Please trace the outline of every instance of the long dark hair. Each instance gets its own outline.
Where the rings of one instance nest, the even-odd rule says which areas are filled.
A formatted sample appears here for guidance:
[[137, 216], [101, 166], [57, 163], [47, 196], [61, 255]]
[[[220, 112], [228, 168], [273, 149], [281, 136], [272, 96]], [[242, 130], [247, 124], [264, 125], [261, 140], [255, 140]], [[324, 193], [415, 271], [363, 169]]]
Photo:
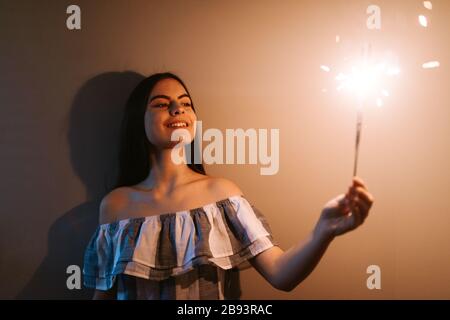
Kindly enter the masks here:
[[[146, 136], [144, 122], [144, 117], [147, 107], [149, 96], [155, 85], [161, 80], [169, 78], [177, 80], [184, 88], [190, 97], [189, 91], [183, 81], [173, 73], [167, 72], [163, 73], [157, 73], [150, 76], [141, 81], [131, 93], [126, 104], [124, 115], [122, 122], [119, 155], [119, 170], [116, 184], [114, 188], [125, 186], [131, 186], [143, 181], [148, 175], [151, 169], [151, 163], [150, 156], [155, 149]], [[191, 144], [191, 150], [190, 155], [191, 161], [187, 164], [189, 168], [198, 173], [206, 175], [205, 170], [202, 163], [194, 163], [194, 140]], [[191, 97], [192, 107], [195, 113], [194, 105]]]

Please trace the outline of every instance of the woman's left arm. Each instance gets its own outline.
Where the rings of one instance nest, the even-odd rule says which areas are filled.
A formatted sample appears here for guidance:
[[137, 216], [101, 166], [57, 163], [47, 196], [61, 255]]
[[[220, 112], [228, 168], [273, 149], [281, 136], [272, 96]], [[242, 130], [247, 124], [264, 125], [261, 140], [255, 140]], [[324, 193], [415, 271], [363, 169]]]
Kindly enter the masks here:
[[287, 291], [291, 291], [309, 275], [317, 265], [321, 259], [329, 245], [335, 237], [355, 229], [364, 222], [373, 203], [373, 197], [367, 190], [361, 179], [354, 177], [353, 183], [346, 195], [340, 195], [326, 204], [323, 210], [320, 218], [316, 225], [314, 230], [305, 242], [292, 247], [288, 250], [284, 251], [277, 246], [275, 246], [259, 254], [250, 261], [253, 266], [271, 285], [280, 290]]

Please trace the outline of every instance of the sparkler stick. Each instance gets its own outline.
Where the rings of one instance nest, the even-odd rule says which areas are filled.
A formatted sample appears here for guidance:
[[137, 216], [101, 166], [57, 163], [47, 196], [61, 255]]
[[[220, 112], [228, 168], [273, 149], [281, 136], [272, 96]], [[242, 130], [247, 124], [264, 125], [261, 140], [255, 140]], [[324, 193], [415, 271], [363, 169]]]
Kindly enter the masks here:
[[[361, 95], [358, 100], [357, 116], [356, 127], [356, 133], [355, 150], [354, 163], [353, 172], [353, 176], [356, 176], [357, 172], [358, 159], [359, 151], [359, 147], [361, 134], [362, 124], [362, 108], [364, 104], [364, 95]], [[369, 44], [365, 44], [362, 49], [361, 53], [363, 57], [364, 65], [366, 65], [371, 54], [371, 45]]]
[[362, 103], [361, 101], [357, 112], [357, 120], [356, 133], [355, 152], [354, 163], [353, 176], [356, 176], [357, 172], [358, 157], [359, 151], [360, 138], [361, 134], [362, 118]]

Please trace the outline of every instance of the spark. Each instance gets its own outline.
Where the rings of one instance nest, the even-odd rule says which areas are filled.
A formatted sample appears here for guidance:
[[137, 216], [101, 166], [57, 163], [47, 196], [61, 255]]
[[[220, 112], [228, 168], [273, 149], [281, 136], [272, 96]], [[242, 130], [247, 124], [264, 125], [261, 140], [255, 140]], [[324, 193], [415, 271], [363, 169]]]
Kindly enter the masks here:
[[387, 75], [392, 76], [394, 76], [399, 75], [400, 71], [401, 70], [397, 67], [392, 67], [387, 70]]
[[437, 61], [428, 61], [430, 62], [423, 63], [422, 67], [425, 69], [427, 69], [436, 68], [440, 66], [440, 63]]
[[381, 98], [377, 98], [376, 101], [376, 105], [379, 107], [383, 106], [383, 100]]
[[423, 15], [419, 15], [418, 20], [419, 18], [419, 22], [421, 26], [426, 27], [428, 26], [428, 22], [426, 17]]
[[330, 72], [331, 69], [329, 69], [331, 68], [325, 65], [321, 65], [320, 67], [323, 71], [328, 72]]
[[431, 1], [423, 1], [423, 4], [426, 9], [431, 10], [432, 10], [432, 5]]
[[373, 64], [365, 63], [359, 63], [351, 67], [351, 71], [346, 73], [340, 72], [335, 78], [338, 83], [337, 91], [342, 91], [344, 90], [356, 95], [359, 99], [366, 100], [375, 99], [375, 103], [379, 106], [383, 104], [380, 95], [387, 97], [389, 96], [388, 91], [380, 85], [389, 77], [396, 76], [400, 73], [400, 69], [396, 66], [388, 66], [384, 63]]

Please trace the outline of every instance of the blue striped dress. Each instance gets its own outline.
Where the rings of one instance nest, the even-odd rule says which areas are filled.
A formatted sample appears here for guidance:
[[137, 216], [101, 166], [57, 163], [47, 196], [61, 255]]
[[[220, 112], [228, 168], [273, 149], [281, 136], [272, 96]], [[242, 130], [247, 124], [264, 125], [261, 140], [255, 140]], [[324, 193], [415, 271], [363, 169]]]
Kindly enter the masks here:
[[109, 290], [116, 284], [117, 299], [192, 299], [196, 300], [239, 299], [241, 295], [239, 271], [250, 267], [248, 260], [260, 253], [278, 244], [273, 238], [269, 225], [261, 212], [242, 195], [237, 195], [193, 209], [144, 217], [126, 219], [98, 226], [85, 251], [83, 271], [84, 286], [101, 290]]

